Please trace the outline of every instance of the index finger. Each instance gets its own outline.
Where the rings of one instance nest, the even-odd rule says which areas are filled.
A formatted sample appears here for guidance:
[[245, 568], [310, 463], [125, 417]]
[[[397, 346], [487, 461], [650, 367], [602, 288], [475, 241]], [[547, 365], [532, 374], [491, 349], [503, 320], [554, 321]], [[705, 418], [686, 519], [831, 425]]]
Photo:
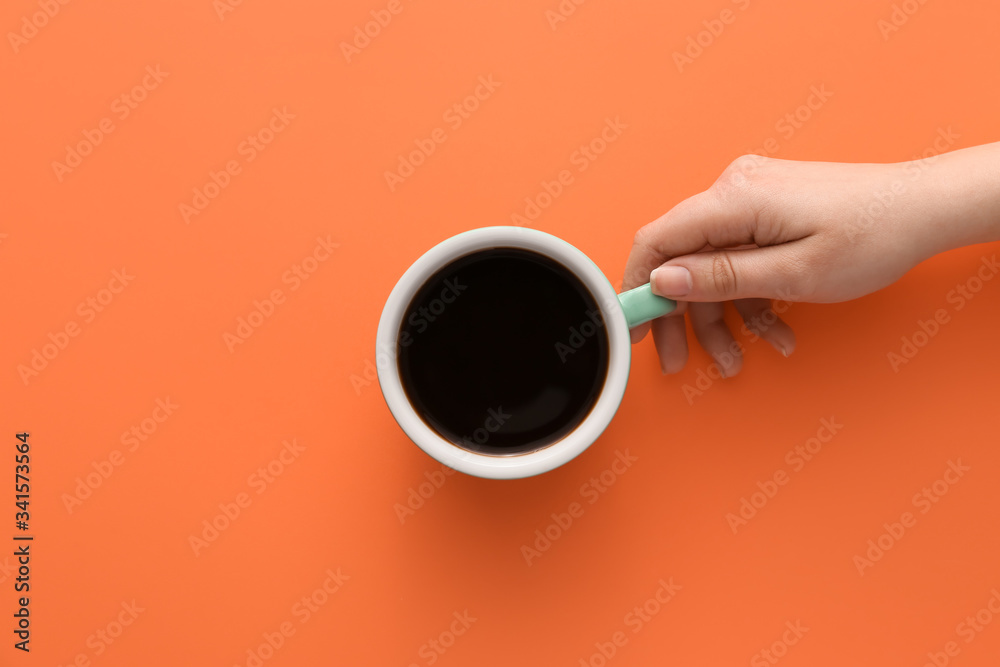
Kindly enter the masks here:
[[627, 290], [648, 283], [651, 271], [672, 258], [698, 252], [708, 247], [721, 248], [753, 243], [756, 224], [756, 214], [747, 204], [731, 200], [725, 202], [714, 189], [693, 196], [681, 202], [659, 218], [640, 229], [636, 234], [625, 269], [623, 289]]

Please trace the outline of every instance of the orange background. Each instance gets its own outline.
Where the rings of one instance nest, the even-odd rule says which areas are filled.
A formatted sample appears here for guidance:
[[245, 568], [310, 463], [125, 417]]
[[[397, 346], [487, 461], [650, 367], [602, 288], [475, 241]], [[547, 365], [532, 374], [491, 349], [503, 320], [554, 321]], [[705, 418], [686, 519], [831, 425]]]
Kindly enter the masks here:
[[[2, 340], [1, 478], [11, 480], [16, 431], [32, 433], [32, 652], [13, 650], [14, 574], [0, 568], [0, 664], [92, 665], [249, 665], [267, 633], [295, 628], [265, 665], [530, 665], [771, 664], [758, 652], [782, 641], [787, 622], [810, 628], [780, 659], [784, 665], [921, 665], [952, 640], [960, 650], [949, 665], [996, 665], [1000, 659], [1000, 618], [965, 640], [958, 626], [985, 606], [1000, 582], [1000, 466], [996, 430], [1000, 281], [989, 282], [959, 312], [947, 298], [997, 246], [970, 248], [934, 258], [879, 294], [840, 305], [793, 305], [786, 314], [800, 342], [789, 360], [748, 337], [745, 370], [688, 401], [683, 391], [711, 367], [699, 348], [680, 376], [661, 376], [649, 338], [635, 349], [628, 393], [611, 427], [590, 450], [557, 471], [521, 481], [492, 481], [453, 474], [401, 523], [399, 509], [440, 467], [405, 439], [370, 379], [380, 307], [400, 274], [426, 249], [463, 229], [509, 222], [561, 169], [573, 169], [574, 182], [530, 224], [579, 246], [618, 284], [635, 229], [711, 183], [729, 161], [776, 138], [780, 158], [888, 162], [920, 156], [947, 127], [960, 136], [952, 149], [999, 140], [997, 2], [928, 2], [885, 40], [877, 24], [894, 13], [891, 1], [585, 2], [553, 29], [547, 16], [558, 0], [505, 3], [411, 0], [349, 63], [340, 47], [387, 2], [244, 2], [224, 13], [210, 0], [163, 3], [70, 1], [23, 43], [10, 44], [40, 4], [16, 0], [0, 9], [4, 141], [0, 241]], [[438, 126], [448, 138], [393, 192], [383, 175]], [[780, 469], [790, 478], [736, 535], [725, 518]], [[886, 359], [939, 308], [952, 317], [897, 373]], [[853, 560], [908, 510], [917, 523], [861, 576]], [[629, 126], [584, 172], [570, 163], [574, 151], [598, 135], [607, 117]], [[180, 208], [232, 159], [240, 171], [187, 225]], [[52, 166], [107, 117], [115, 128], [61, 180]], [[584, 513], [528, 565], [522, 551], [574, 501]], [[442, 116], [490, 74], [501, 85], [455, 130]], [[844, 426], [799, 472], [784, 457], [816, 435], [824, 417]], [[952, 460], [970, 468], [925, 515], [912, 498], [941, 477]], [[726, 8], [734, 19], [680, 72], [673, 58]], [[620, 450], [637, 459], [592, 505], [580, 488], [609, 468]], [[268, 124], [276, 107], [295, 116], [251, 162], [240, 144]], [[834, 93], [790, 138], [776, 124], [807, 101], [813, 85]], [[283, 300], [244, 343], [225, 339], [275, 289]], [[190, 540], [240, 496], [251, 503], [196, 554]], [[637, 631], [627, 616], [671, 580], [682, 589]], [[292, 611], [338, 569], [348, 578], [305, 622]], [[296, 290], [287, 275], [317, 247], [317, 236], [339, 245]], [[303, 449], [262, 491], [252, 476], [293, 440]], [[13, 552], [14, 489], [5, 482], [0, 499], [0, 553]], [[157, 64], [168, 75], [123, 119], [120, 101]], [[70, 322], [80, 329], [35, 376], [21, 371]], [[117, 451], [119, 466], [78, 504], [65, 500]], [[109, 646], [98, 638], [132, 601], [144, 610]], [[143, 423], [156, 430], [130, 452], [121, 435]], [[477, 620], [450, 643], [451, 621], [466, 612]], [[102, 292], [122, 266], [133, 279], [118, 293]], [[598, 652], [618, 631], [628, 640], [608, 661]], [[162, 423], [149, 420], [167, 397], [178, 406]], [[112, 297], [99, 313], [78, 304]]]

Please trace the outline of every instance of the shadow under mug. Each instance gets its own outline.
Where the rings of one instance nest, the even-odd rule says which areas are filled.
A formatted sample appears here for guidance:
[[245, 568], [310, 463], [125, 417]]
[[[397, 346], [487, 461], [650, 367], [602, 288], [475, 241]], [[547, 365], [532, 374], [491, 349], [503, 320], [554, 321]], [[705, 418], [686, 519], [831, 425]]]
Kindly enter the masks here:
[[[676, 302], [651, 294], [650, 284], [619, 294], [592, 260], [571, 244], [555, 236], [533, 229], [509, 226], [497, 226], [471, 230], [447, 239], [428, 251], [411, 265], [392, 290], [383, 309], [376, 335], [376, 362], [379, 384], [385, 400], [395, 420], [410, 439], [434, 459], [458, 471], [485, 478], [508, 479], [528, 477], [551, 470], [573, 459], [593, 443], [610, 423], [624, 395], [631, 361], [630, 328], [670, 312], [676, 308]], [[426, 282], [440, 270], [456, 260], [478, 252], [503, 248], [523, 249], [546, 256], [575, 275], [600, 309], [608, 340], [608, 368], [603, 387], [586, 417], [567, 434], [541, 449], [513, 455], [495, 455], [465, 449], [433, 429], [409, 400], [403, 385], [398, 360], [400, 331], [411, 303]]]

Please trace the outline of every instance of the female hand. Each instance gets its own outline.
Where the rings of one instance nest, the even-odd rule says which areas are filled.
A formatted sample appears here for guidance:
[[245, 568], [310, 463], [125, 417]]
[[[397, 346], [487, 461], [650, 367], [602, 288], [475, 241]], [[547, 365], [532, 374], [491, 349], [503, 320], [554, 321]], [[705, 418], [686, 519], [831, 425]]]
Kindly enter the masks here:
[[[818, 302], [838, 302], [860, 297], [893, 283], [916, 264], [943, 250], [997, 238], [1000, 227], [1000, 142], [912, 162], [889, 164], [848, 164], [778, 160], [751, 155], [735, 160], [709, 189], [686, 200], [637, 232], [625, 270], [624, 290], [650, 282], [653, 292], [679, 301], [679, 309], [650, 323], [664, 373], [678, 372], [686, 363], [688, 352], [683, 314], [688, 313], [697, 339], [728, 378], [739, 371], [743, 360], [723, 317], [723, 302], [732, 301], [751, 330], [787, 356], [795, 348], [795, 335], [771, 310], [770, 300]], [[632, 330], [633, 343], [640, 341], [651, 327], [648, 323]]]

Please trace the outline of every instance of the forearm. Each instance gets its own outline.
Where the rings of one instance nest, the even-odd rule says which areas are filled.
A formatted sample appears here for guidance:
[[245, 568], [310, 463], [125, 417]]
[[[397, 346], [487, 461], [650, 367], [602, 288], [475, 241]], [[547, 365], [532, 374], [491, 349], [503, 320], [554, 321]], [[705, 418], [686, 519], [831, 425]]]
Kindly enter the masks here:
[[912, 187], [921, 193], [917, 196], [925, 197], [928, 214], [922, 233], [927, 236], [929, 255], [969, 245], [1000, 240], [1000, 142], [960, 150], [912, 163], [911, 171], [920, 168], [920, 176], [914, 179]]

